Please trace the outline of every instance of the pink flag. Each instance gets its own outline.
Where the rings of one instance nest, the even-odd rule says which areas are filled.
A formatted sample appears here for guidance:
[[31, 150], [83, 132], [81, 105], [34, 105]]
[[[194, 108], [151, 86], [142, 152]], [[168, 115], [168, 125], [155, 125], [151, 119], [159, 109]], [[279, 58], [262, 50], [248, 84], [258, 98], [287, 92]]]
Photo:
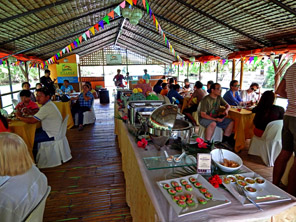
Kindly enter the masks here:
[[120, 4], [121, 8], [125, 8], [125, 1], [124, 1]]
[[86, 34], [89, 39], [90, 37], [90, 31], [89, 30], [84, 33]]

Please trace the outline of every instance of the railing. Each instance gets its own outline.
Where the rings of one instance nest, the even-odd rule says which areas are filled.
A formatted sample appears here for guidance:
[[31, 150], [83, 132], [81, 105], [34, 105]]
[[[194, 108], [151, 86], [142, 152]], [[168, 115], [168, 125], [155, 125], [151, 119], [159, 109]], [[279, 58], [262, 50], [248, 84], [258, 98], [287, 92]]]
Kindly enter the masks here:
[[[0, 108], [6, 109], [4, 108], [14, 107], [12, 101], [13, 98], [14, 100], [13, 94], [18, 93], [23, 90], [17, 90], [15, 91], [6, 93], [0, 94]], [[2, 101], [2, 97], [6, 96], [10, 95], [11, 95], [11, 104], [5, 106], [1, 105], [3, 104]], [[29, 89], [31, 90], [35, 90], [36, 88], [34, 87], [32, 88]]]

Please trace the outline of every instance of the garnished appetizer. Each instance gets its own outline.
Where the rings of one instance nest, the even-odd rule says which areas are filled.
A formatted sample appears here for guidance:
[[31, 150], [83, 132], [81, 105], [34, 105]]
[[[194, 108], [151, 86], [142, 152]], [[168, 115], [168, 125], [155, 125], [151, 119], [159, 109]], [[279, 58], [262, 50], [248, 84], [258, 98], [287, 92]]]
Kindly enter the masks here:
[[178, 182], [174, 181], [172, 181], [171, 184], [174, 188], [175, 187], [180, 186]]
[[229, 184], [231, 181], [232, 180], [228, 177], [224, 177], [223, 180], [223, 181], [225, 184]]
[[203, 194], [208, 192], [208, 190], [207, 189], [202, 187], [202, 188], [199, 189], [200, 192], [203, 193]]
[[180, 197], [180, 201], [181, 200], [185, 201], [186, 199], [187, 198], [183, 195], [181, 195]]
[[257, 190], [255, 190], [257, 189], [249, 186], [247, 186], [243, 188], [250, 193], [256, 193]]
[[163, 183], [163, 188], [166, 189], [170, 189], [171, 188], [169, 184], [165, 183], [164, 185]]
[[197, 182], [197, 181], [194, 177], [190, 177], [189, 180], [192, 184], [193, 183]]
[[186, 186], [185, 184], [185, 189], [188, 191], [192, 191], [193, 189], [191, 185], [187, 184]]
[[204, 196], [208, 199], [212, 199], [213, 197], [213, 195], [211, 193], [207, 192], [203, 194], [205, 195]]
[[186, 202], [182, 200], [180, 200], [177, 202], [178, 206], [179, 206], [183, 208], [186, 207]]
[[208, 201], [203, 198], [198, 198], [198, 202], [201, 204], [206, 204], [207, 202]]
[[193, 198], [193, 194], [187, 194], [184, 196], [188, 199], [192, 199]]
[[182, 192], [182, 187], [181, 186], [177, 186], [176, 188], [175, 186], [175, 190], [178, 192]]
[[180, 182], [183, 186], [187, 185], [189, 183], [185, 180], [183, 178]]
[[256, 183], [260, 184], [264, 184], [265, 183], [265, 179], [258, 177], [256, 178], [255, 179]]
[[195, 206], [195, 202], [191, 199], [188, 199], [186, 202], [188, 206]]
[[236, 177], [235, 177], [231, 175], [227, 176], [227, 178], [229, 178], [232, 183], [235, 183], [236, 181]]
[[202, 186], [202, 184], [198, 182], [196, 182], [192, 184], [197, 188], [203, 187]]
[[177, 202], [178, 201], [180, 200], [180, 196], [172, 196], [173, 201]]
[[168, 189], [168, 193], [171, 195], [175, 195], [176, 193], [177, 192], [173, 189]]
[[252, 178], [248, 177], [244, 179], [246, 180], [245, 181], [249, 184], [255, 184], [255, 180]]
[[237, 180], [244, 180], [245, 178], [245, 177], [239, 174], [236, 174], [235, 176]]
[[238, 180], [237, 183], [239, 185], [243, 187], [247, 185], [247, 183], [246, 182], [242, 180]]

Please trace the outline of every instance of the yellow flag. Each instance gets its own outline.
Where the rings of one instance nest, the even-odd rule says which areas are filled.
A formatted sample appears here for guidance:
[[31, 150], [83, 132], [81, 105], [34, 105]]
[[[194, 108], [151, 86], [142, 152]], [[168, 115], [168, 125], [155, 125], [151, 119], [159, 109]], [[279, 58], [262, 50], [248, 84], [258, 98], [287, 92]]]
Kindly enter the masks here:
[[72, 49], [70, 45], [66, 46], [68, 47], [69, 51], [72, 51]]
[[156, 29], [158, 32], [158, 22], [156, 18], [155, 21]]
[[126, 0], [126, 2], [127, 2], [131, 5], [133, 5], [133, 1], [131, 0]]
[[94, 26], [93, 26], [89, 29], [92, 34], [95, 35], [95, 33]]

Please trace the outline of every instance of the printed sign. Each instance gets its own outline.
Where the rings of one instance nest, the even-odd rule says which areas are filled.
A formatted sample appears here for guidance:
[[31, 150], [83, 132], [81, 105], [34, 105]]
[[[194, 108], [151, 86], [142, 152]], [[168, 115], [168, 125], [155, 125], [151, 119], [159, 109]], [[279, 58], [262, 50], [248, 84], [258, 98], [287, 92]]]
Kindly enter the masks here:
[[121, 54], [108, 54], [107, 53], [106, 58], [107, 65], [122, 64], [122, 59]]
[[211, 174], [211, 154], [205, 153], [198, 153], [197, 156], [197, 173], [202, 174]]
[[61, 63], [56, 65], [57, 69], [57, 75], [58, 83], [63, 83], [64, 80], [68, 80], [71, 83], [78, 83], [77, 70], [77, 64], [75, 63]]

